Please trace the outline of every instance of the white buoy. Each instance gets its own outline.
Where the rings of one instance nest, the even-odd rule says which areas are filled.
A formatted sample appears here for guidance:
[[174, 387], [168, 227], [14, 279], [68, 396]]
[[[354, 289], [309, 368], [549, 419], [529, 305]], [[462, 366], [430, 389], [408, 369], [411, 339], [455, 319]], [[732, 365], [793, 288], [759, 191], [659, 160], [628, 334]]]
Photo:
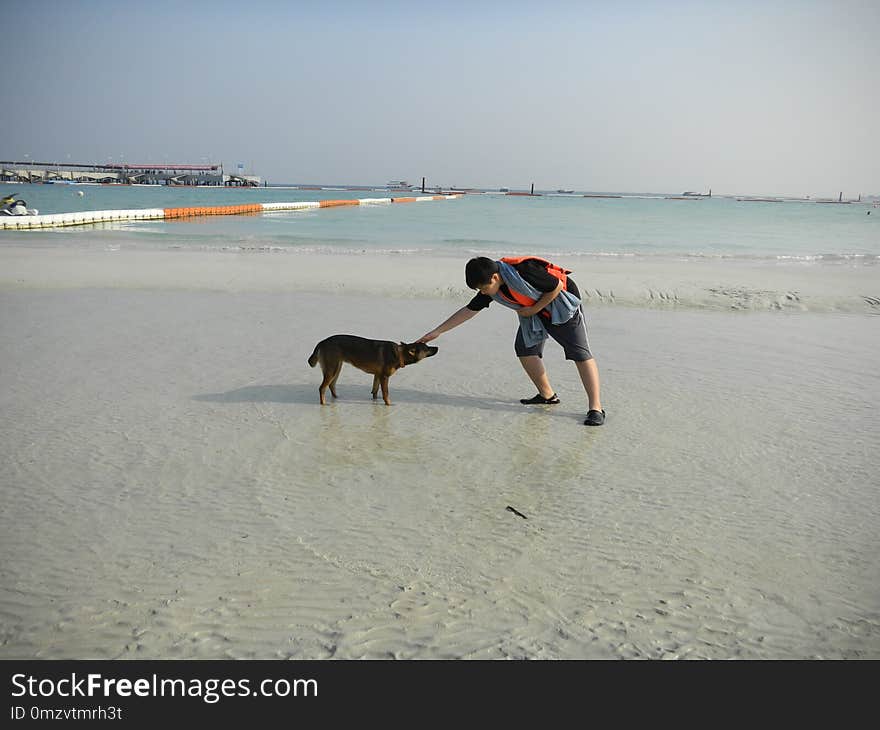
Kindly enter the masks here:
[[84, 195], [84, 192], [82, 191], [77, 191], [77, 195], [81, 197], [85, 196]]

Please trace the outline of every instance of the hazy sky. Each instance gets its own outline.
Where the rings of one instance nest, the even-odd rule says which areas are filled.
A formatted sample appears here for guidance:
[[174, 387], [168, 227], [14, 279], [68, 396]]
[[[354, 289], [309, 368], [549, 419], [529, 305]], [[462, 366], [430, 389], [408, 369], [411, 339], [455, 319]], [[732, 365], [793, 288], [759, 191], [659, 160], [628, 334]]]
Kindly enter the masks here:
[[880, 2], [876, 0], [685, 2], [443, 1], [198, 1], [0, 0], [4, 21], [4, 85], [0, 159], [200, 163], [211, 159], [232, 168], [239, 162], [271, 183], [296, 182], [382, 184], [393, 178], [461, 186], [495, 186], [667, 192], [713, 188], [713, 192], [812, 195], [880, 193]]

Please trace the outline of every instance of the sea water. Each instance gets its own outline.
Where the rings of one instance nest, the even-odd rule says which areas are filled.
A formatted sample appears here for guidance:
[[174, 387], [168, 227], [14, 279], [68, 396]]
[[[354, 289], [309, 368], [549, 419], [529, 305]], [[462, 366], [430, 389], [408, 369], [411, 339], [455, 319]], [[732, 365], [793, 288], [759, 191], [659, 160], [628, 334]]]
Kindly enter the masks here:
[[[381, 205], [194, 218], [186, 220], [121, 222], [43, 232], [0, 232], [0, 245], [25, 241], [52, 245], [100, 247], [108, 244], [146, 248], [260, 249], [307, 252], [399, 253], [466, 256], [526, 253], [573, 256], [730, 259], [774, 263], [785, 261], [817, 264], [843, 261], [872, 266], [880, 262], [880, 207], [877, 203], [823, 204], [812, 201], [752, 202], [725, 196], [677, 201], [661, 195], [629, 195], [618, 198], [595, 198], [572, 195], [520, 196], [469, 194], [453, 200], [414, 205]], [[0, 185], [0, 195], [14, 194], [45, 214], [91, 210], [198, 206], [392, 196], [400, 194], [379, 190], [306, 190], [293, 187], [234, 188], [98, 185], [5, 185]]]

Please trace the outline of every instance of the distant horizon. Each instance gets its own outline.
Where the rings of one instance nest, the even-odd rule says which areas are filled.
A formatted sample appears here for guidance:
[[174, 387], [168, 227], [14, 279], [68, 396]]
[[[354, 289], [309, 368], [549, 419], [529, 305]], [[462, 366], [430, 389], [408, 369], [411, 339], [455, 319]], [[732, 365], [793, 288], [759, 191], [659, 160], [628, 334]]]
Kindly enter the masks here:
[[[131, 168], [165, 166], [171, 169], [185, 169], [195, 167], [218, 167], [231, 170], [235, 169], [236, 165], [228, 165], [223, 161], [164, 163], [157, 161], [142, 161], [136, 162], [117, 162], [113, 166]], [[584, 188], [542, 188], [535, 184], [535, 189], [544, 192], [556, 192], [562, 189], [570, 189], [574, 192], [596, 194], [649, 195], [680, 195], [687, 191], [603, 190]], [[107, 162], [88, 162], [78, 163], [55, 161], [50, 162], [47, 156], [33, 155], [33, 160], [17, 160], [15, 164], [38, 167], [66, 166], [75, 165], [81, 167], [98, 167], [107, 166]], [[829, 194], [821, 193], [807, 193], [798, 195], [762, 192], [736, 192], [714, 191], [713, 196], [762, 196], [799, 199], [833, 197]], [[386, 183], [291, 182], [268, 183], [272, 186], [311, 186], [332, 187], [337, 186], [375, 188], [385, 187]], [[519, 192], [529, 190], [533, 183], [521, 187], [506, 185], [441, 185], [445, 189], [471, 189], [492, 191], [504, 188]], [[409, 178], [398, 178], [395, 180], [408, 182], [412, 187], [421, 187], [421, 176], [417, 176], [416, 182], [409, 182]], [[241, 174], [260, 177], [261, 181], [266, 179], [255, 170], [248, 170]], [[861, 191], [854, 196], [879, 197], [880, 193], [866, 193]], [[692, 189], [694, 193], [707, 193], [714, 190], [711, 186], [704, 190]], [[425, 187], [438, 188], [437, 183], [431, 184], [426, 176]], [[838, 191], [838, 195], [842, 192], [846, 198], [848, 194], [845, 189]]]
[[[842, 193], [843, 201], [857, 202], [858, 197], [864, 199], [880, 199], [880, 191], [873, 193], [859, 192], [850, 194], [845, 190], [840, 190], [833, 194], [827, 193], [810, 193], [799, 195], [760, 192], [734, 192], [712, 189], [711, 197], [727, 198], [732, 197], [762, 197], [792, 200], [816, 200], [837, 199]], [[700, 196], [708, 197], [709, 190], [603, 190], [583, 188], [545, 188], [535, 184], [535, 194], [553, 194], [563, 190], [571, 190], [573, 195], [585, 194], [594, 195], [652, 196], [680, 196], [687, 192]], [[289, 181], [276, 182], [266, 181], [261, 176], [261, 184], [253, 187], [277, 187], [356, 188], [376, 190], [388, 189], [386, 183]], [[425, 189], [460, 190], [473, 190], [491, 192], [498, 192], [502, 188], [514, 192], [530, 192], [531, 184], [521, 187], [505, 185], [447, 185], [439, 186], [426, 181]], [[25, 182], [0, 181], [0, 188], [4, 185], [13, 185], [44, 184], [40, 182], [29, 183]], [[408, 182], [416, 192], [421, 189], [421, 179], [417, 182]], [[139, 163], [145, 165], [160, 163]], [[95, 183], [77, 183], [81, 184], [97, 184]], [[255, 175], [248, 171], [247, 175]], [[190, 163], [178, 163], [184, 165]]]
[[[808, 194], [799, 196], [758, 192], [732, 192], [713, 190], [711, 197], [746, 197], [761, 196], [799, 200], [836, 197], [842, 192], [844, 200], [855, 200], [860, 194], [862, 198], [880, 198], [880, 191], [873, 193], [858, 192], [851, 196], [844, 190], [833, 195], [817, 194]], [[622, 195], [649, 195], [654, 196], [675, 195], [679, 196], [687, 192], [708, 196], [709, 191], [694, 190], [690, 191], [663, 190], [601, 190], [570, 188], [573, 194]], [[268, 187], [303, 186], [330, 187], [360, 187], [372, 189], [381, 189], [387, 186], [381, 183], [297, 182], [268, 182]], [[425, 181], [425, 189], [436, 189], [440, 187], [445, 190], [476, 190], [492, 192], [504, 188], [514, 192], [529, 192], [531, 185], [522, 187], [506, 186], [458, 185], [438, 186]], [[536, 185], [534, 191], [544, 193], [556, 193], [562, 188], [542, 188]], [[416, 189], [421, 189], [421, 181], [417, 183], [409, 183]]]
[[[757, 196], [796, 199], [832, 198], [843, 194], [844, 199], [856, 200], [859, 196], [873, 198], [880, 197], [880, 191], [873, 193], [864, 192], [848, 193], [846, 187], [835, 192], [820, 192], [796, 194], [786, 193], [773, 193], [764, 191], [752, 192], [732, 192], [714, 189], [710, 186], [703, 190], [691, 188], [687, 190], [695, 193], [706, 194], [711, 190], [713, 196], [725, 197], [736, 196], [752, 197]], [[631, 189], [607, 190], [573, 187], [541, 187], [535, 183], [535, 190], [539, 190], [543, 193], [550, 193], [569, 189], [577, 193], [616, 195], [681, 195], [687, 191], [665, 190], [637, 190]], [[118, 162], [113, 166], [134, 168], [164, 165], [173, 169], [182, 169], [198, 166], [214, 166], [232, 170], [236, 169], [236, 164], [227, 164], [223, 161], [163, 163], [159, 161], [147, 161], [141, 160], [137, 162]], [[271, 186], [365, 187], [370, 189], [387, 187], [385, 183], [335, 182], [288, 182], [267, 183]], [[518, 192], [530, 190], [533, 182], [521, 187], [508, 185], [481, 185], [477, 184], [461, 185], [455, 184], [439, 186], [426, 178], [425, 188], [468, 189], [492, 191], [504, 188]], [[16, 164], [50, 167], [54, 165], [68, 165], [75, 164], [82, 167], [98, 167], [109, 164], [105, 162], [94, 162], [76, 163], [55, 161], [49, 162], [47, 156], [33, 155], [33, 160], [18, 160]], [[262, 183], [267, 179], [256, 170], [245, 168], [244, 175], [259, 177]], [[412, 187], [421, 188], [421, 176], [417, 176], [416, 182], [410, 182], [410, 178], [396, 178], [396, 180], [408, 182]]]

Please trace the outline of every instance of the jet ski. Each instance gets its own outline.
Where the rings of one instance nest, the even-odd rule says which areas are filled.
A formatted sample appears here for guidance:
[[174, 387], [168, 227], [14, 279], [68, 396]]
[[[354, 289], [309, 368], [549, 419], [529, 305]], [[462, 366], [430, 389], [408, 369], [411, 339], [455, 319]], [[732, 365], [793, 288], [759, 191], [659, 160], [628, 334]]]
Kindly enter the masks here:
[[25, 200], [16, 200], [14, 195], [10, 195], [0, 199], [0, 215], [22, 216], [23, 215], [38, 215], [38, 210], [34, 208], [28, 208]]

